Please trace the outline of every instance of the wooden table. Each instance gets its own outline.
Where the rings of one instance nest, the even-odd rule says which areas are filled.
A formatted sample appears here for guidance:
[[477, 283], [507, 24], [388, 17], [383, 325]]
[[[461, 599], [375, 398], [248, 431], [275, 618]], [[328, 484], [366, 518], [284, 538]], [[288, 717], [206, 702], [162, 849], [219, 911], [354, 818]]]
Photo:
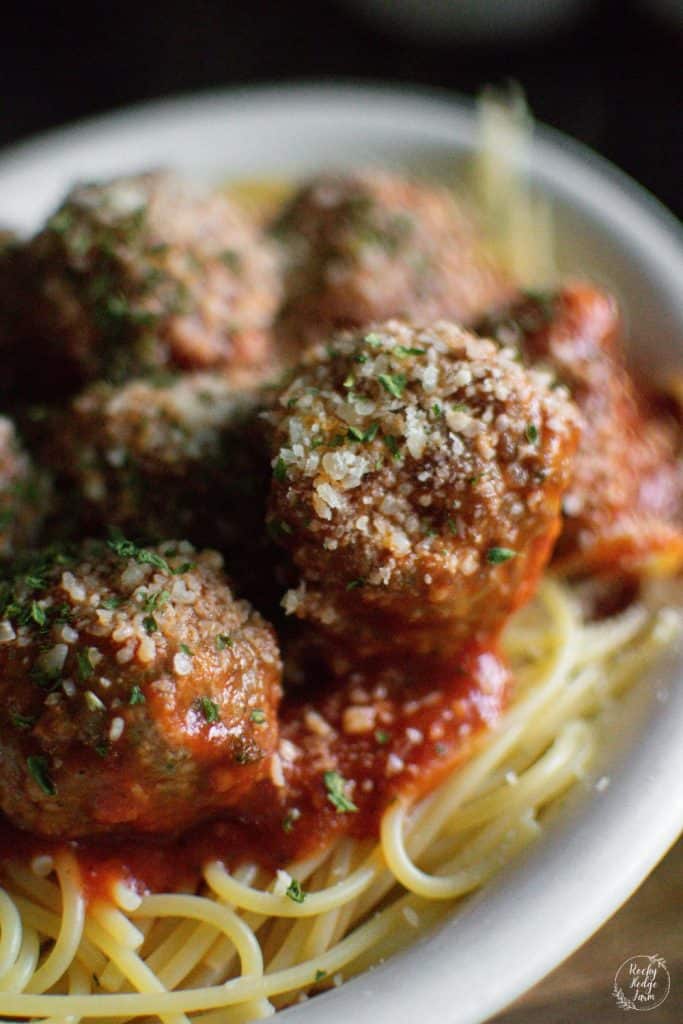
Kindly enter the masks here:
[[[600, 931], [564, 963], [505, 1011], [491, 1020], [488, 1024], [626, 1024], [683, 1024], [683, 839], [681, 839], [633, 896]], [[671, 979], [671, 989], [668, 998], [658, 1007], [642, 1013], [619, 1009], [612, 993], [615, 973], [624, 960], [638, 954], [659, 954], [666, 961]]]

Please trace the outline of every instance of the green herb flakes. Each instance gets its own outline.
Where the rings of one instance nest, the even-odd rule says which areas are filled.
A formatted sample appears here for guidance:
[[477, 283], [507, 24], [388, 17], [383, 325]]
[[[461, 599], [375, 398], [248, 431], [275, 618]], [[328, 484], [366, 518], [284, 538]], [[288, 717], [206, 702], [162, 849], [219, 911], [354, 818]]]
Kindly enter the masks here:
[[343, 813], [358, 812], [358, 807], [346, 796], [345, 789], [347, 782], [337, 771], [325, 771], [323, 778], [328, 800], [339, 813]]
[[54, 783], [50, 777], [47, 757], [39, 755], [32, 755], [27, 758], [27, 763], [28, 771], [43, 793], [49, 796], [55, 796], [57, 791]]

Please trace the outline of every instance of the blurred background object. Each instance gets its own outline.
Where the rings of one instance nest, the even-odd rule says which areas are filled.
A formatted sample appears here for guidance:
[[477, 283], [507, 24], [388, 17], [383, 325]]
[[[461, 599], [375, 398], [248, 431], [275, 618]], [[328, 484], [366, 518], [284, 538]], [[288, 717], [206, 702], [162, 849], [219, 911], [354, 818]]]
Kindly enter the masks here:
[[[316, 0], [250, 0], [249, 4], [232, 0], [168, 0], [164, 4], [121, 0], [117, 3], [59, 4], [38, 0], [25, 0], [4, 10], [1, 43], [3, 86], [0, 108], [0, 145], [80, 117], [143, 100], [193, 90], [287, 80], [378, 80], [439, 88], [474, 95], [484, 83], [520, 82], [535, 117], [585, 142], [618, 164], [679, 214], [683, 212], [680, 185], [683, 144], [681, 109], [682, 20], [675, 19], [683, 0]], [[416, 33], [395, 30], [400, 21], [408, 29], [407, 10], [420, 10], [419, 19], [448, 18], [456, 28]], [[464, 26], [477, 22], [476, 39]]]

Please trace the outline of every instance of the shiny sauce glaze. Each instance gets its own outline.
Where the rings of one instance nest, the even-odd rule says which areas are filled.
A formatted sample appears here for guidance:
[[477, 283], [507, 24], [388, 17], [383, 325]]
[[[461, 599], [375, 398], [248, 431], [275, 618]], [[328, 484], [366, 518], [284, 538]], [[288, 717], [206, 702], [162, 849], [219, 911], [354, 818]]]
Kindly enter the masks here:
[[195, 827], [180, 836], [58, 842], [32, 837], [0, 819], [0, 864], [10, 861], [28, 862], [37, 855], [54, 853], [66, 845], [76, 855], [89, 900], [110, 899], [112, 886], [121, 879], [140, 892], [196, 891], [204, 864], [216, 859], [233, 869], [249, 860], [271, 871], [320, 850], [337, 837], [377, 838], [381, 814], [398, 794], [414, 799], [428, 792], [470, 756], [476, 740], [498, 721], [511, 692], [511, 676], [494, 645], [467, 647], [456, 660], [445, 664], [422, 658], [401, 666], [375, 661], [339, 680], [322, 680], [290, 690], [280, 710], [280, 754], [273, 764], [270, 778], [259, 783], [239, 807], [224, 816]]

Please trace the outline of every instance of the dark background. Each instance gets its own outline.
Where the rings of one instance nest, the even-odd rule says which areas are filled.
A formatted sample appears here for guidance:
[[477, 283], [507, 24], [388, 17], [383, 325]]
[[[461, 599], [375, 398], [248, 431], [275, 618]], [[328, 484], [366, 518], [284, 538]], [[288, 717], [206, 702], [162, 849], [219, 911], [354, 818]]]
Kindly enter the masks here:
[[293, 79], [358, 79], [413, 83], [473, 94], [486, 82], [500, 83], [511, 77], [522, 83], [536, 117], [590, 144], [641, 182], [679, 215], [683, 212], [680, 184], [683, 150], [681, 115], [683, 50], [681, 30], [635, 0], [597, 0], [576, 23], [550, 36], [514, 43], [428, 45], [388, 34], [333, 0], [248, 0], [244, 2], [130, 2], [91, 3], [86, 7], [28, 1], [3, 14], [0, 30], [1, 105], [0, 146], [67, 121], [145, 99], [211, 87]]

